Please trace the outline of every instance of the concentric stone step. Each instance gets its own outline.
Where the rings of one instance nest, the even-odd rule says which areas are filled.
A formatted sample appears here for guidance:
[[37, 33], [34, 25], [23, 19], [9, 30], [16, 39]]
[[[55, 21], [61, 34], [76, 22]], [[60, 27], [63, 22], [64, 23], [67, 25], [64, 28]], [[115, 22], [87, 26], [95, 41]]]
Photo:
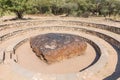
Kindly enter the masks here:
[[[40, 22], [39, 20], [34, 21], [25, 21], [29, 23], [26, 24], [25, 22], [19, 23], [19, 22], [17, 23], [5, 25], [1, 25], [0, 29], [0, 33], [2, 33], [0, 38], [1, 43], [0, 44], [0, 63], [4, 63], [11, 66], [17, 75], [19, 73], [24, 75], [22, 76], [26, 76], [30, 78], [28, 79], [33, 79], [54, 80], [67, 80], [65, 79], [74, 80], [98, 80], [103, 79], [108, 76], [112, 74], [115, 70], [117, 62], [117, 53], [110, 43], [118, 47], [116, 48], [120, 48], [120, 36], [119, 34], [120, 30], [118, 27], [114, 26], [99, 24], [92, 23], [79, 21], [75, 20], [76, 21], [70, 20], [65, 20], [59, 19], [61, 20], [44, 20]], [[32, 36], [39, 35], [37, 34], [51, 33], [49, 32], [56, 33], [60, 33], [61, 30], [63, 34], [64, 33], [67, 33], [81, 36], [82, 37], [86, 40], [89, 40], [86, 42], [92, 43], [94, 42], [99, 48], [101, 54], [99, 59], [96, 63], [82, 71], [77, 73], [60, 75], [46, 74], [38, 73], [40, 74], [30, 72], [25, 69], [24, 69], [17, 63], [19, 60], [16, 55], [15, 52], [15, 51], [20, 45], [24, 44], [25, 40], [26, 39]], [[34, 25], [40, 25], [38, 24], [42, 24], [42, 25], [38, 27]], [[54, 26], [51, 25], [52, 23], [56, 24]], [[26, 71], [26, 75], [22, 73], [24, 73], [24, 71]], [[16, 69], [16, 68], [20, 70], [18, 72]], [[19, 27], [18, 29], [13, 27]], [[27, 76], [27, 74], [29, 75], [31, 76]], [[30, 27], [27, 26], [30, 25]], [[94, 79], [91, 78], [94, 77]], [[96, 50], [98, 51], [97, 48]], [[55, 23], [59, 23], [57, 24]], [[48, 25], [49, 23], [50, 25]], [[90, 42], [91, 40], [92, 42]], [[92, 46], [94, 46], [93, 44]], [[11, 64], [12, 62], [12, 66]], [[45, 23], [42, 23], [43, 22]], [[20, 27], [21, 26], [23, 27]], [[111, 66], [112, 65], [114, 66]]]
[[[18, 61], [17, 56], [15, 53], [16, 48], [22, 44], [23, 42], [27, 40], [28, 39], [23, 39], [25, 38], [21, 39], [22, 40], [18, 39], [17, 41], [17, 39], [8, 45], [8, 47], [4, 50], [3, 54], [4, 52], [5, 56], [4, 62], [5, 64], [9, 64], [12, 60], [16, 62]], [[16, 47], [16, 45], [17, 45], [17, 46]]]
[[[106, 58], [103, 58], [104, 63], [106, 60]], [[102, 50], [103, 52], [104, 54], [104, 50]], [[85, 36], [84, 35], [84, 37], [85, 37]], [[87, 37], [88, 39], [88, 36]], [[94, 38], [93, 37], [93, 39], [94, 39]], [[101, 45], [100, 46], [101, 48]], [[102, 47], [102, 49], [103, 49], [103, 48]], [[105, 53], [106, 53], [106, 52], [105, 51]]]

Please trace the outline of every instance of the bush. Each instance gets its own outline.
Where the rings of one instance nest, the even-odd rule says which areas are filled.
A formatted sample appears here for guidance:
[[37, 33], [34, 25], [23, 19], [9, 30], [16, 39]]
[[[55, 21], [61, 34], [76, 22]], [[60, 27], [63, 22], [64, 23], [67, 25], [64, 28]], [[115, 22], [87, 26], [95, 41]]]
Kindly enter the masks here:
[[86, 12], [82, 14], [82, 17], [87, 18], [89, 17], [90, 13], [88, 12]]

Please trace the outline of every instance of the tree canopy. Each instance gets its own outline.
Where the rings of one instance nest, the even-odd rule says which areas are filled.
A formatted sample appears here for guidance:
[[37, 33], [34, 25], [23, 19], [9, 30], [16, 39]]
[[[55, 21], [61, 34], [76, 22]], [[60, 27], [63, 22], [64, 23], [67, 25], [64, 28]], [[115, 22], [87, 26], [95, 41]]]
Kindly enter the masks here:
[[17, 18], [22, 19], [23, 18], [23, 14], [32, 7], [32, 1], [31, 3], [32, 0], [31, 1], [27, 0], [0, 0], [0, 8], [5, 11], [10, 11], [15, 13], [17, 17]]
[[23, 14], [25, 13], [30, 14], [30, 13], [35, 14], [51, 14], [55, 15], [66, 14], [66, 16], [86, 16], [84, 17], [93, 16], [105, 16], [103, 17], [114, 15], [114, 16], [119, 15], [120, 15], [120, 0], [0, 0], [0, 12], [1, 14], [6, 11], [14, 12], [16, 14], [17, 18], [21, 19], [23, 18]]

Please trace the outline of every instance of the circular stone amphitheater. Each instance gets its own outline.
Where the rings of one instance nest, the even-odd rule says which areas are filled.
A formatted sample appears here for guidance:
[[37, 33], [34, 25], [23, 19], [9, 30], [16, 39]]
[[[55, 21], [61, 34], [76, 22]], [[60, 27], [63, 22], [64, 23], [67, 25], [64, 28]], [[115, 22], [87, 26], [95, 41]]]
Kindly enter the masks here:
[[[35, 18], [35, 19], [11, 22], [5, 22], [1, 23], [0, 28], [0, 80], [53, 80], [119, 80], [120, 78], [120, 24], [119, 22], [115, 22], [103, 20], [86, 19], [66, 17], [41, 17], [39, 18]], [[38, 36], [37, 38], [35, 37]]]

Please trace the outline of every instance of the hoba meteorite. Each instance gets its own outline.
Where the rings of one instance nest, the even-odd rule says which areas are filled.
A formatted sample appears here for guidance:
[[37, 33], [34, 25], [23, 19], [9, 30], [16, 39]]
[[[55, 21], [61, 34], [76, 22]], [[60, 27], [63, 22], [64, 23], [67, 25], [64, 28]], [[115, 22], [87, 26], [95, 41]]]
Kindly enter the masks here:
[[84, 53], [87, 47], [87, 43], [79, 36], [69, 34], [55, 33], [47, 33], [49, 34], [44, 34], [40, 35], [30, 38], [30, 45], [32, 49], [39, 58], [49, 64], [54, 62], [61, 61], [65, 59], [72, 58], [70, 57], [78, 56]]

